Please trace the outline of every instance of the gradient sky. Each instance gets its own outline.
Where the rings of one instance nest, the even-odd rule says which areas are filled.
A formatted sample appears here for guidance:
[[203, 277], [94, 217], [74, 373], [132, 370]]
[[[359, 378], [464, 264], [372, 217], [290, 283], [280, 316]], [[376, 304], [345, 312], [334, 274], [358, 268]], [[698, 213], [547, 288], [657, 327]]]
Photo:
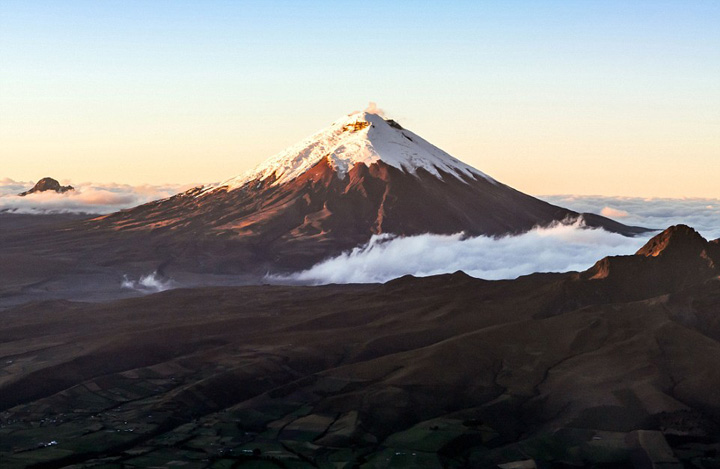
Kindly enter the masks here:
[[232, 177], [345, 114], [376, 101], [387, 114], [446, 151], [506, 183], [531, 194], [559, 193], [677, 197], [720, 196], [720, 1], [633, 1], [341, 2], [145, 1], [0, 1], [0, 177], [31, 181], [46, 176], [77, 181], [137, 183], [179, 183], [210, 182]]

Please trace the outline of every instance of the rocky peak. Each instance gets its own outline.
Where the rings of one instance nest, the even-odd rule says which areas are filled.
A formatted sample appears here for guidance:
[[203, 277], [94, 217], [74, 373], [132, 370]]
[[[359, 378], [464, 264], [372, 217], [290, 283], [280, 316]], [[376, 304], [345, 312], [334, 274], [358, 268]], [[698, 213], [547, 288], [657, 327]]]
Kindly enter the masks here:
[[641, 299], [678, 291], [691, 285], [701, 283], [717, 275], [720, 265], [720, 245], [707, 241], [695, 230], [685, 225], [677, 225], [669, 228], [649, 240], [635, 255], [607, 257], [599, 261], [590, 269], [580, 274], [580, 278], [605, 282], [608, 301]]
[[25, 196], [33, 193], [42, 192], [52, 191], [58, 193], [64, 193], [75, 189], [71, 186], [61, 186], [59, 182], [54, 179], [49, 177], [45, 177], [37, 182], [33, 188], [27, 191], [20, 193], [19, 196]]
[[676, 225], [668, 228], [648, 241], [641, 249], [637, 251], [636, 255], [648, 257], [669, 256], [681, 256], [696, 255], [705, 251], [708, 247], [708, 241], [692, 228], [686, 225]]

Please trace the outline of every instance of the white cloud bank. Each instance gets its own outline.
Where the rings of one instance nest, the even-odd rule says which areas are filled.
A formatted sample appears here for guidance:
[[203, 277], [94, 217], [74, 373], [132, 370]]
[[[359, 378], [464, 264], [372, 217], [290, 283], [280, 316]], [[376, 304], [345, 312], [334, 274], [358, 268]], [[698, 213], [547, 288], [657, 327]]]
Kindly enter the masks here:
[[608, 255], [621, 255], [635, 253], [650, 237], [630, 238], [600, 229], [586, 229], [577, 221], [575, 224], [556, 224], [547, 228], [536, 228], [522, 235], [497, 238], [483, 236], [477, 237], [466, 237], [461, 234], [451, 235], [434, 235], [430, 234], [408, 237], [393, 237], [389, 235], [377, 235], [366, 245], [320, 263], [305, 271], [284, 277], [270, 277], [276, 281], [289, 281], [316, 284], [339, 283], [361, 283], [384, 282], [407, 274], [426, 276], [453, 272], [461, 270], [471, 276], [487, 279], [508, 279], [535, 272], [559, 272], [587, 269], [599, 259]]
[[186, 185], [148, 185], [134, 186], [123, 184], [102, 184], [84, 183], [76, 184], [66, 181], [62, 181], [63, 186], [69, 184], [74, 186], [75, 190], [60, 194], [50, 191], [32, 194], [22, 197], [16, 195], [33, 187], [35, 182], [19, 181], [6, 178], [0, 180], [0, 211], [29, 214], [62, 213], [72, 213], [105, 214], [171, 196], [191, 187]]
[[[461, 270], [472, 276], [487, 279], [509, 279], [535, 272], [550, 272], [581, 271], [590, 267], [598, 260], [609, 255], [629, 255], [638, 250], [655, 233], [629, 238], [600, 229], [586, 229], [576, 223], [572, 225], [557, 225], [547, 228], [537, 228], [521, 235], [501, 238], [428, 235], [401, 238], [386, 235], [376, 236], [366, 245], [320, 263], [305, 271], [283, 277], [270, 277], [271, 280], [314, 284], [383, 282], [408, 274], [423, 276], [454, 272]], [[558, 195], [540, 197], [548, 202], [581, 212], [599, 213], [627, 224], [662, 230], [675, 224], [686, 224], [695, 228], [708, 239], [720, 239], [720, 199], [686, 199], [642, 198]]]

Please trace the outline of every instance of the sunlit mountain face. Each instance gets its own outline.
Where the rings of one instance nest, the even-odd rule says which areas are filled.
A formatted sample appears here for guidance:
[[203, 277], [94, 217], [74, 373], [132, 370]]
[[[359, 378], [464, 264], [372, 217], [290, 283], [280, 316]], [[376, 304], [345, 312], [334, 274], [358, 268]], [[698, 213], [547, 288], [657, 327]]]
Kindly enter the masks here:
[[431, 233], [499, 236], [520, 233], [555, 223], [573, 223], [581, 220], [586, 227], [597, 227], [630, 236], [647, 231], [641, 228], [626, 226], [598, 215], [582, 214], [552, 205], [517, 191], [453, 157], [392, 120], [367, 112], [348, 115], [274, 156], [253, 170], [215, 185], [197, 188], [170, 198], [93, 220], [84, 229], [109, 233], [118, 232], [147, 237], [149, 243], [174, 254], [169, 262], [197, 264], [195, 245], [202, 242], [206, 250], [202, 268], [218, 272], [283, 271], [300, 269], [368, 242], [373, 235], [384, 234], [407, 236]]

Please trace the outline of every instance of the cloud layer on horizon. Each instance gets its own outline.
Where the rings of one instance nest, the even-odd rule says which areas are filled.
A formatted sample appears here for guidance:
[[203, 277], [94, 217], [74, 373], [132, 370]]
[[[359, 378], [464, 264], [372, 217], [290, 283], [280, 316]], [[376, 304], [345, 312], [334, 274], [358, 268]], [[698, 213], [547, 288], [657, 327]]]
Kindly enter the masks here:
[[[373, 237], [368, 244], [321, 263], [306, 271], [273, 280], [320, 284], [325, 283], [382, 282], [407, 274], [420, 276], [454, 272], [460, 269], [473, 276], [489, 279], [513, 278], [534, 272], [557, 272], [586, 269], [596, 261], [608, 255], [631, 254], [644, 244], [653, 233], [637, 238], [628, 238], [601, 230], [584, 229], [575, 224], [533, 230], [522, 235], [502, 238], [426, 235], [402, 238], [385, 235]], [[548, 202], [578, 211], [602, 214], [626, 224], [658, 229], [681, 223], [692, 226], [708, 239], [720, 238], [720, 199], [689, 198], [683, 199], [554, 195], [540, 197]], [[33, 183], [0, 178], [0, 211], [35, 214], [54, 213], [74, 213], [105, 214], [173, 195], [191, 187], [178, 185], [140, 186], [62, 182], [74, 185], [77, 190], [63, 194], [43, 193], [20, 197], [16, 194], [32, 187]]]
[[125, 184], [102, 184], [84, 183], [76, 184], [66, 181], [61, 181], [63, 185], [69, 184], [74, 186], [75, 190], [60, 194], [53, 192], [36, 193], [21, 197], [17, 194], [33, 187], [34, 182], [18, 181], [7, 178], [0, 180], [0, 211], [8, 211], [13, 213], [32, 214], [65, 213], [105, 214], [171, 196], [191, 187], [186, 185], [149, 185], [133, 186]]
[[662, 230], [670, 226], [678, 224], [685, 224], [694, 228], [708, 239], [715, 239], [720, 238], [720, 199], [702, 198], [684, 198], [680, 199], [594, 196], [553, 195], [539, 197], [551, 203], [580, 212], [598, 213], [618, 221], [624, 224]]

